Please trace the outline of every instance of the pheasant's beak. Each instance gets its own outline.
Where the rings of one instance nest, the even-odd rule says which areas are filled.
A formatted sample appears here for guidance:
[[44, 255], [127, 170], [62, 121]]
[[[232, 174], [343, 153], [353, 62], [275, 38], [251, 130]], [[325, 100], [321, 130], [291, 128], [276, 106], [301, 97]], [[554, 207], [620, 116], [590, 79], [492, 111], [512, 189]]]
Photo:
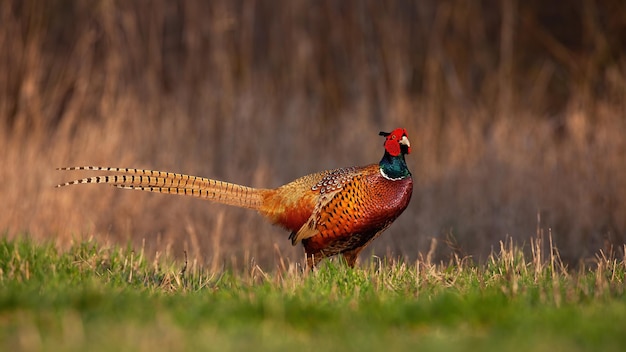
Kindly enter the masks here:
[[410, 141], [409, 141], [407, 136], [405, 135], [403, 135], [399, 142], [401, 149], [404, 154], [409, 154], [411, 150]]

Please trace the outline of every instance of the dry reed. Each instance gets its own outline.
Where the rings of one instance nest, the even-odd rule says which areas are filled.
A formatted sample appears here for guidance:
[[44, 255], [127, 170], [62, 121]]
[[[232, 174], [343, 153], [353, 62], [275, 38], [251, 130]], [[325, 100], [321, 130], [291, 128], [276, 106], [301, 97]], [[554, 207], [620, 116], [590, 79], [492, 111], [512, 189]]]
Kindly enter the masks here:
[[377, 131], [406, 126], [415, 150], [407, 159], [417, 185], [408, 211], [371, 247], [375, 253], [416, 259], [435, 238], [450, 245], [437, 247], [436, 258], [473, 256], [485, 260], [494, 246], [509, 237], [526, 244], [529, 252], [537, 249], [528, 240], [539, 231], [549, 231], [565, 262], [576, 263], [601, 249], [622, 251], [626, 236], [626, 45], [625, 5], [619, 0], [585, 1], [572, 6], [506, 1], [502, 7], [463, 1], [315, 1], [252, 2], [210, 1], [103, 2], [27, 1], [0, 1], [0, 172], [0, 193], [4, 206], [0, 226], [10, 236], [25, 232], [36, 238], [56, 240], [61, 246], [82, 237], [147, 246], [149, 252], [169, 250], [180, 255], [186, 248], [192, 257], [214, 267], [255, 262], [264, 267], [284, 266], [282, 257], [301, 260], [301, 249], [291, 247], [284, 232], [267, 224], [256, 214], [184, 198], [89, 187], [54, 189], [54, 185], [77, 175], [54, 172], [55, 167], [71, 165], [129, 166], [180, 172], [262, 187], [277, 186], [306, 173], [336, 167], [377, 162], [381, 152]]

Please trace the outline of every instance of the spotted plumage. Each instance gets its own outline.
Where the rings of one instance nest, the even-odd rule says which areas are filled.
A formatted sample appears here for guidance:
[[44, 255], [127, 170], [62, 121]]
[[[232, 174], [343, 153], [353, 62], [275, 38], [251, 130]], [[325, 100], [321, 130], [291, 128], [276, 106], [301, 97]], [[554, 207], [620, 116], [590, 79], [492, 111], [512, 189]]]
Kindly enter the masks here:
[[380, 132], [385, 137], [383, 157], [379, 163], [361, 167], [350, 167], [330, 170], [304, 176], [275, 189], [263, 189], [248, 187], [211, 179], [167, 172], [125, 168], [97, 167], [93, 166], [60, 168], [66, 170], [110, 171], [113, 175], [89, 177], [61, 184], [56, 187], [89, 183], [103, 183], [126, 189], [192, 196], [234, 206], [254, 209], [274, 223], [292, 232], [289, 237], [294, 245], [302, 243], [307, 256], [307, 265], [312, 268], [321, 260], [332, 255], [343, 254], [349, 266], [354, 266], [361, 250], [385, 230], [407, 207], [411, 197], [413, 184], [411, 175], [406, 165], [404, 155], [410, 153], [410, 144], [405, 129], [397, 129], [390, 133]]

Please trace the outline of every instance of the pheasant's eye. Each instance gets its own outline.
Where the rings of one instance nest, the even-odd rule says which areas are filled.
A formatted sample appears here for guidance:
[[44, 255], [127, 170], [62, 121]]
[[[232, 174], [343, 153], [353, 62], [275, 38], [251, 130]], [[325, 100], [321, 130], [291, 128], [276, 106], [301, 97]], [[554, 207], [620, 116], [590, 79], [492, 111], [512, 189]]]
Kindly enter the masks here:
[[396, 135], [392, 135], [392, 139], [396, 139]]

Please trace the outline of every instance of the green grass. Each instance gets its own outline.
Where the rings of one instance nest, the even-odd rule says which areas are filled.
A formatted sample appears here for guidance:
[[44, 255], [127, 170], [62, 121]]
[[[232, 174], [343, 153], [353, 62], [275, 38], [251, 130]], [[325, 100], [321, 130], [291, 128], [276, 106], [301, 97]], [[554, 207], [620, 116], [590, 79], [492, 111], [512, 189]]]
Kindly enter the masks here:
[[293, 265], [267, 273], [253, 266], [238, 273], [227, 269], [217, 273], [191, 264], [181, 275], [184, 264], [163, 258], [147, 260], [142, 253], [126, 248], [102, 247], [90, 241], [77, 244], [67, 251], [59, 253], [52, 244], [37, 244], [26, 239], [1, 240], [0, 245], [0, 350], [199, 350], [367, 350], [546, 351], [621, 350], [626, 343], [626, 298], [624, 292], [625, 264], [623, 259], [600, 254], [592, 265], [574, 270], [565, 268], [553, 253], [545, 261], [536, 250], [528, 261], [517, 246], [505, 245], [483, 265], [474, 264], [468, 259], [436, 264], [424, 260], [409, 264], [376, 260], [353, 271], [338, 261], [326, 262], [316, 272], [304, 273]]

